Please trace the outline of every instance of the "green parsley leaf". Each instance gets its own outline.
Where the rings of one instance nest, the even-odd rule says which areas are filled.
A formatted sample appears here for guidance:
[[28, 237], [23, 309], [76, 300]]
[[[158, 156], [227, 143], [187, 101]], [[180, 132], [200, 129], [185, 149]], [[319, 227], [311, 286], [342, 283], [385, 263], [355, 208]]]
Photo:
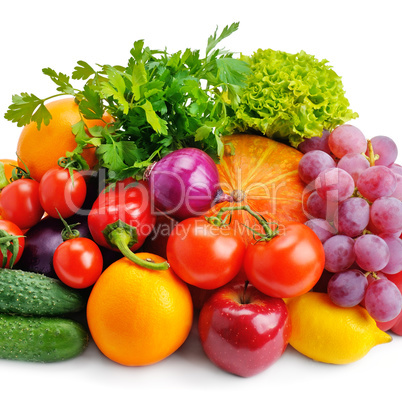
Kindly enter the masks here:
[[144, 64], [140, 61], [139, 63], [133, 66], [133, 70], [131, 80], [132, 84], [132, 88], [131, 89], [133, 93], [135, 102], [139, 100], [141, 96], [141, 87], [145, 84], [147, 83], [147, 75]]
[[82, 93], [83, 97], [79, 104], [80, 111], [86, 119], [102, 119], [104, 112], [103, 102], [102, 101], [99, 93], [92, 89], [89, 85], [85, 85]]
[[125, 97], [126, 85], [124, 79], [118, 69], [108, 66], [105, 70], [109, 80], [101, 83], [102, 92], [105, 97], [112, 97], [122, 106], [124, 114], [127, 114], [129, 109], [129, 104]]
[[204, 150], [216, 160], [223, 154], [223, 144], [221, 136], [230, 132], [226, 129], [228, 120], [245, 84], [248, 65], [245, 61], [234, 58], [231, 52], [216, 47], [220, 42], [238, 29], [238, 22], [224, 28], [220, 34], [217, 29], [208, 39], [205, 56], [201, 56], [201, 50], [184, 49], [171, 54], [166, 50], [151, 49], [145, 46], [144, 39], [134, 42], [127, 65], [122, 66], [105, 64], [92, 67], [87, 62], [80, 60], [71, 75], [71, 79], [84, 80], [83, 90], [74, 89], [69, 77], [50, 68], [42, 70], [57, 86], [58, 94], [42, 100], [34, 95], [23, 94], [13, 97], [13, 102], [6, 114], [6, 118], [23, 125], [31, 121], [48, 124], [51, 117], [45, 106], [45, 101], [55, 96], [67, 94], [74, 96], [83, 119], [101, 119], [106, 112], [113, 117], [113, 123], [105, 126], [87, 128], [82, 120], [72, 127], [77, 144], [76, 150], [65, 154], [74, 161], [81, 163], [83, 149], [96, 146], [99, 165], [108, 171], [109, 179], [117, 180], [133, 175], [138, 177], [149, 164], [178, 148], [197, 147]]
[[72, 78], [75, 79], [80, 79], [85, 80], [96, 73], [95, 71], [87, 62], [83, 61], [78, 61], [77, 63], [78, 65], [74, 68], [74, 72], [72, 74]]
[[70, 77], [62, 73], [57, 74], [53, 69], [49, 68], [45, 68], [41, 70], [45, 75], [49, 76], [54, 83], [58, 86], [57, 90], [66, 94], [71, 95], [75, 95], [75, 91], [76, 92], [70, 83]]
[[44, 125], [48, 125], [51, 118], [51, 114], [44, 105], [44, 100], [40, 99], [35, 95], [26, 93], [22, 93], [19, 95], [13, 95], [12, 102], [4, 116], [6, 119], [16, 123], [19, 128], [28, 124], [32, 121], [36, 122], [39, 130], [43, 121]]
[[238, 29], [239, 25], [239, 22], [235, 23], [233, 23], [230, 27], [226, 26], [218, 38], [217, 36], [218, 26], [216, 29], [213, 35], [212, 35], [208, 38], [208, 42], [206, 52], [207, 57], [213, 48], [214, 49], [218, 43], [229, 36]]

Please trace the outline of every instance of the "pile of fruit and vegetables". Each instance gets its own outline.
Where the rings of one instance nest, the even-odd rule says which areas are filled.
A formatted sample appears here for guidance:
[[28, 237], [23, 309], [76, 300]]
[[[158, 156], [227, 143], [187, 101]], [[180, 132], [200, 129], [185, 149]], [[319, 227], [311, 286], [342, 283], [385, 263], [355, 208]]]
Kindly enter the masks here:
[[55, 93], [43, 98], [26, 92], [14, 96], [4, 117], [22, 127], [14, 159], [0, 160], [0, 358], [50, 363], [79, 356], [91, 341], [112, 361], [129, 367], [156, 364], [181, 348], [194, 325], [206, 358], [226, 372], [245, 377], [260, 373], [276, 362], [289, 345], [307, 358], [331, 364], [348, 364], [364, 357], [375, 346], [392, 341], [392, 335], [402, 335], [402, 167], [396, 163], [398, 151], [395, 142], [385, 135], [367, 136], [349, 121], [359, 116], [350, 108], [341, 79], [327, 62], [301, 51], [296, 54], [261, 48], [250, 55], [236, 54], [218, 46], [239, 27], [238, 22], [210, 35], [205, 51], [187, 49], [175, 53], [147, 48], [143, 40], [134, 42], [126, 65], [92, 65], [80, 60], [70, 76], [44, 67], [43, 72], [56, 84]]

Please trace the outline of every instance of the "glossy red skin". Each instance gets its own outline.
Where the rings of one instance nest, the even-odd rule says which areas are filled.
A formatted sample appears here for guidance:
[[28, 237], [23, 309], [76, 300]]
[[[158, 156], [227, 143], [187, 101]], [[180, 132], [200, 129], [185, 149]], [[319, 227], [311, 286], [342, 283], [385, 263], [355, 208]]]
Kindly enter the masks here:
[[3, 219], [11, 221], [15, 224], [22, 230], [30, 228], [40, 221], [43, 215], [44, 211], [41, 205], [39, 195], [39, 184], [37, 181], [30, 179], [19, 179], [7, 185], [2, 191], [0, 197], [0, 214]]
[[[13, 222], [2, 219], [0, 219], [0, 229], [6, 231], [8, 234], [18, 236], [23, 236], [23, 234], [20, 228], [16, 225]], [[14, 264], [16, 264], [20, 259], [24, 249], [25, 245], [25, 238], [23, 237], [19, 237], [18, 242], [19, 249]], [[3, 256], [1, 252], [0, 254], [0, 268], [9, 268], [10, 266], [10, 262], [11, 254], [8, 250], [7, 253], [7, 261], [4, 267], [2, 265], [2, 260]]]
[[[394, 319], [390, 321], [386, 322], [377, 322], [377, 326], [384, 331], [386, 331], [390, 330], [397, 335], [398, 335], [402, 336], [402, 310], [401, 313]], [[400, 272], [396, 274], [386, 274], [385, 276], [395, 284], [401, 292], [402, 294], [402, 272]]]
[[260, 291], [272, 297], [286, 298], [299, 296], [311, 290], [320, 278], [324, 270], [325, 256], [322, 243], [314, 232], [304, 224], [293, 222], [285, 224], [283, 232], [269, 241], [260, 241], [248, 246], [244, 259], [244, 268], [248, 279]]
[[180, 222], [173, 229], [167, 244], [167, 259], [171, 267], [182, 280], [191, 285], [204, 289], [215, 289], [226, 284], [230, 281], [239, 273], [242, 263], [246, 248], [245, 244], [241, 236], [235, 234], [234, 230], [230, 226], [221, 227], [211, 224], [204, 218], [200, 217], [193, 217]]
[[43, 208], [48, 215], [55, 218], [59, 218], [59, 213], [64, 218], [72, 217], [81, 207], [85, 201], [87, 188], [84, 177], [78, 172], [74, 171], [72, 180], [68, 169], [60, 168], [54, 168], [47, 171], [43, 176], [40, 182], [39, 189], [39, 194], [40, 202]]
[[245, 295], [246, 305], [241, 302], [244, 292], [244, 284], [238, 284], [224, 287], [215, 292], [204, 304], [200, 312], [198, 326], [201, 343], [205, 353], [214, 364], [227, 372], [244, 377], [250, 377], [263, 371], [276, 362], [283, 354], [287, 346], [291, 331], [291, 324], [287, 307], [283, 300], [270, 297], [260, 292], [251, 285], [248, 285]]
[[148, 252], [152, 254], [155, 254], [164, 258], [167, 259], [167, 243], [170, 235], [174, 227], [178, 222], [176, 220], [160, 211], [155, 211], [156, 220], [155, 225], [152, 231], [145, 241], [141, 248], [141, 252]]
[[[190, 291], [191, 297], [192, 295], [193, 306], [196, 311], [200, 311], [204, 304], [212, 294], [214, 294], [218, 289], [202, 289], [198, 287], [188, 284], [188, 287]], [[223, 285], [226, 286], [244, 284], [247, 280], [243, 269], [240, 269], [239, 273], [227, 284]]]
[[87, 238], [78, 238], [66, 240], [57, 247], [53, 256], [53, 263], [54, 269], [58, 278], [69, 287], [80, 289], [86, 288], [94, 284], [101, 274], [103, 267], [103, 259], [101, 251], [95, 242]]
[[142, 182], [134, 182], [130, 180], [125, 182], [124, 186], [119, 183], [107, 191], [102, 191], [94, 203], [88, 217], [88, 226], [95, 242], [99, 245], [114, 250], [118, 249], [109, 243], [102, 232], [107, 226], [120, 220], [121, 221], [135, 228], [137, 233], [137, 242], [130, 247], [131, 251], [135, 251], [141, 247], [147, 237], [152, 231], [155, 225], [156, 218], [152, 213], [152, 209], [150, 200], [148, 187]]

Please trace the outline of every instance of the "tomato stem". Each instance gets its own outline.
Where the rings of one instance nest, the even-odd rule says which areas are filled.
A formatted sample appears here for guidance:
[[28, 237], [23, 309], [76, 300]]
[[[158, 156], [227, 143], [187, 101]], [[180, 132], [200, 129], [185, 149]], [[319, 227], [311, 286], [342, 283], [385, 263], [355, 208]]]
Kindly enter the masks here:
[[11, 253], [10, 264], [10, 268], [12, 268], [16, 260], [19, 249], [19, 238], [25, 236], [19, 236], [10, 234], [1, 228], [0, 233], [0, 252], [2, 255], [2, 262], [1, 267], [3, 268], [6, 266], [8, 257], [7, 253], [8, 251]]
[[129, 245], [132, 240], [131, 235], [127, 232], [125, 228], [121, 227], [117, 227], [108, 234], [108, 238], [109, 242], [117, 247], [123, 255], [131, 261], [142, 267], [155, 270], [165, 270], [169, 268], [168, 262], [166, 261], [160, 263], [156, 263], [149, 259], [145, 260], [140, 258], [134, 253], [130, 250]]
[[73, 229], [74, 227], [79, 225], [81, 223], [77, 223], [70, 225], [69, 225], [56, 208], [56, 210], [58, 214], [60, 219], [64, 225], [65, 228], [62, 230], [61, 234], [63, 242], [67, 240], [68, 240], [80, 237], [80, 233], [77, 229]]
[[7, 179], [5, 174], [4, 163], [2, 162], [0, 162], [0, 190], [7, 186], [9, 183], [8, 179]]
[[253, 216], [258, 222], [262, 227], [265, 233], [266, 234], [258, 233], [254, 229], [248, 228], [255, 234], [261, 237], [261, 240], [269, 240], [277, 235], [277, 229], [273, 230], [271, 229], [269, 224], [264, 217], [259, 214], [255, 212], [247, 205], [239, 205], [241, 206], [222, 207], [216, 216], [210, 222], [218, 225], [223, 223], [222, 216], [225, 212], [229, 212], [237, 210], [243, 210], [247, 212]]

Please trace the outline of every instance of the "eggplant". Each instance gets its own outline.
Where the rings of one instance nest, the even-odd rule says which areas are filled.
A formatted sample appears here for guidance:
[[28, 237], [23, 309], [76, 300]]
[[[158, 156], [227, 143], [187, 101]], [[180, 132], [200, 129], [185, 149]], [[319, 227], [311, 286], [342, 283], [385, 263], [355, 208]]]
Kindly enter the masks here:
[[[56, 274], [53, 267], [53, 255], [56, 249], [62, 242], [62, 238], [61, 233], [64, 228], [64, 224], [61, 220], [47, 216], [25, 233], [25, 247], [20, 260], [15, 266], [16, 269], [43, 274], [50, 277], [57, 278]], [[87, 223], [87, 217], [82, 215], [77, 214], [64, 220], [69, 224], [80, 223], [75, 228], [80, 232], [80, 236], [92, 239]], [[103, 257], [104, 269], [112, 263], [123, 257], [120, 253], [100, 247]]]

